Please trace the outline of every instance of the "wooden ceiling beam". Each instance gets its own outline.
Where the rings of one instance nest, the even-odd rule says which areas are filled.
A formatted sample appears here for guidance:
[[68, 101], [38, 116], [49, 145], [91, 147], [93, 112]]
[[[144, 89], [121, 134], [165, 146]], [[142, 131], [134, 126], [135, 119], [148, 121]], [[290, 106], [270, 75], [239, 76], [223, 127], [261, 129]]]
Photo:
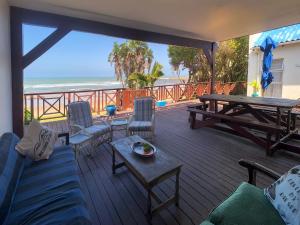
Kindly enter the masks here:
[[58, 27], [57, 29], [41, 42], [25, 55], [24, 54], [22, 62], [23, 69], [24, 69], [34, 61], [42, 55], [49, 49], [53, 46], [71, 31], [71, 29], [66, 27]]
[[73, 30], [92, 33], [106, 35], [123, 38], [143, 41], [182, 46], [206, 49], [210, 49], [212, 42], [208, 41], [189, 38], [155, 32], [148, 31], [125, 27], [91, 20], [67, 16], [44, 12], [14, 7], [22, 16], [23, 23], [28, 24], [41, 26], [56, 27], [60, 25], [67, 27]]

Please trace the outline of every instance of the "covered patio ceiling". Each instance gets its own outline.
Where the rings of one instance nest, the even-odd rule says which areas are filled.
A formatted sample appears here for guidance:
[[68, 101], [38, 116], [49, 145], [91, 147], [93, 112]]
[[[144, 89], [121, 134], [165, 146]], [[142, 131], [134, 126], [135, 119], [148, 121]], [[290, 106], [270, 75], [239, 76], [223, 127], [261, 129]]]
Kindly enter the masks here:
[[86, 1], [78, 0], [9, 0], [10, 4], [19, 7], [49, 12], [87, 19], [133, 28], [184, 37], [210, 41], [219, 41], [256, 33], [300, 22], [300, 0], [263, 0], [259, 1], [247, 0], [160, 0], [143, 1], [135, 0], [90, 0]]

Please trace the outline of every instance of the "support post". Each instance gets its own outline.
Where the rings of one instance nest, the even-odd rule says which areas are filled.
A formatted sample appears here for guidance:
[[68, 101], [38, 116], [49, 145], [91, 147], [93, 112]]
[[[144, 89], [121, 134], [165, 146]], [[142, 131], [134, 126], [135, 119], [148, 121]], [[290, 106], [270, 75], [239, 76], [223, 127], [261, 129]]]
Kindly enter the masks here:
[[210, 90], [210, 94], [214, 94], [215, 92], [216, 73], [216, 57], [217, 43], [213, 42], [215, 43], [212, 43], [211, 50], [211, 61], [210, 65], [211, 71], [211, 80], [210, 84], [211, 86]]
[[10, 18], [11, 40], [11, 61], [12, 95], [12, 104], [13, 126], [13, 132], [17, 134], [19, 137], [23, 137], [23, 126], [24, 122], [23, 109], [23, 70], [22, 63], [23, 65], [22, 58], [23, 53], [22, 30], [22, 22], [21, 15], [16, 8], [10, 8]]
[[[204, 49], [204, 53], [205, 53], [207, 59], [210, 66], [211, 75], [210, 84], [210, 94], [214, 94], [215, 93], [215, 89], [216, 73], [216, 67], [215, 62], [216, 64], [215, 56], [216, 58], [217, 43], [213, 42], [215, 43], [211, 43], [211, 48], [209, 49]], [[210, 102], [209, 109], [213, 111], [215, 107], [213, 102]]]

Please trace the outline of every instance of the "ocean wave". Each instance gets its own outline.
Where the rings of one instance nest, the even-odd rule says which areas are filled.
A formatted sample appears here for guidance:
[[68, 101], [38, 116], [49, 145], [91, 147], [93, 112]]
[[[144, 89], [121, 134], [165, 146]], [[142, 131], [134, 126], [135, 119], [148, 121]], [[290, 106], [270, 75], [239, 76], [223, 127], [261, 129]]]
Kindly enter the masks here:
[[[93, 80], [87, 79], [82, 79], [81, 81], [75, 80], [66, 80], [59, 82], [59, 80], [52, 79], [47, 82], [46, 80], [40, 81], [36, 80], [33, 82], [27, 82], [27, 84], [25, 80], [24, 91], [25, 93], [29, 93], [50, 92], [73, 91], [83, 91], [90, 90], [107, 89], [122, 88], [121, 82], [114, 80], [101, 80], [97, 79]], [[156, 85], [170, 85], [174, 84], [179, 83], [179, 79], [175, 77], [164, 77], [157, 80]]]
[[74, 87], [74, 88], [78, 87], [93, 86], [105, 86], [116, 85], [120, 85], [121, 83], [117, 81], [104, 81], [106, 82], [102, 82], [96, 83], [98, 82], [92, 83], [67, 83], [49, 84], [26, 84], [25, 83], [24, 88], [53, 88], [70, 87]]

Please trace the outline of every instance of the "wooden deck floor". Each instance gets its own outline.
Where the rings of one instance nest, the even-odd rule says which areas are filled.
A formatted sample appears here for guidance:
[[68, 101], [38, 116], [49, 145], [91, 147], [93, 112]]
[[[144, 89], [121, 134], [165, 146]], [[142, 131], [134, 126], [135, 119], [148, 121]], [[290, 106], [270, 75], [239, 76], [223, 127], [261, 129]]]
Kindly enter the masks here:
[[[171, 206], [153, 218], [153, 224], [158, 225], [166, 224], [171, 225], [179, 224], [183, 225], [198, 224], [206, 218], [210, 211], [219, 204], [243, 181], [247, 180], [247, 171], [238, 165], [238, 160], [242, 158], [256, 161], [282, 173], [300, 162], [300, 157], [279, 151], [272, 157], [267, 157], [264, 150], [247, 140], [219, 131], [207, 128], [191, 130], [187, 121], [188, 115], [184, 106], [173, 109], [157, 112], [155, 144], [162, 150], [179, 159], [183, 164], [180, 180], [180, 207]], [[93, 158], [81, 157], [78, 160], [80, 171], [80, 176], [83, 190], [86, 196], [93, 224], [110, 225], [121, 225], [148, 224], [145, 216], [146, 208], [146, 194], [142, 187], [126, 169], [119, 169], [117, 175], [111, 175], [111, 149], [107, 144], [98, 150]], [[175, 179], [173, 178], [160, 185], [154, 190], [160, 197], [166, 199], [175, 191]], [[258, 177], [259, 186], [267, 186], [271, 181], [262, 177]]]

